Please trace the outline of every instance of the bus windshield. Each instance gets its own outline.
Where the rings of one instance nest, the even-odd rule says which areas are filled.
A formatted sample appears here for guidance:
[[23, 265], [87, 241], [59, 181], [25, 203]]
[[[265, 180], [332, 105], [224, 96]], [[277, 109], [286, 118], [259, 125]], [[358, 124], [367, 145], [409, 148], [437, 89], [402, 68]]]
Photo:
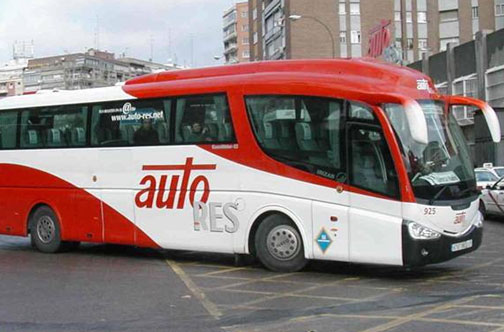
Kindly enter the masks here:
[[412, 185], [415, 196], [419, 201], [428, 200], [429, 204], [474, 196], [476, 191], [475, 175], [467, 146], [461, 129], [450, 112], [445, 113], [443, 102], [431, 100], [421, 100], [419, 103], [424, 113], [428, 129], [428, 143], [424, 144], [414, 141], [411, 137], [403, 106], [396, 104], [385, 104], [384, 108], [400, 143], [408, 175]]

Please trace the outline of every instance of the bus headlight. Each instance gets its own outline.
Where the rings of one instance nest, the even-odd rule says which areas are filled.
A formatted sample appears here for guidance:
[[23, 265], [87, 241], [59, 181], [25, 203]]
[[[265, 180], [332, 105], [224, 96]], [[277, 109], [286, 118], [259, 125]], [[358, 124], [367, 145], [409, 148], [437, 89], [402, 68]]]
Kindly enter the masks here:
[[415, 239], [424, 240], [436, 239], [440, 237], [441, 235], [440, 233], [433, 230], [429, 228], [412, 221], [411, 220], [408, 224], [408, 230], [411, 237]]

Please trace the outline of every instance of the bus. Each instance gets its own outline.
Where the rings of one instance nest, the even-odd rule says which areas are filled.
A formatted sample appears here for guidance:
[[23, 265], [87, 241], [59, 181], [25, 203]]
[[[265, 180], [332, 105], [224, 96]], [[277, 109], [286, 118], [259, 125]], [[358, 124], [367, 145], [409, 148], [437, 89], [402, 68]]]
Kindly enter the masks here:
[[487, 103], [471, 98], [440, 95], [429, 77], [408, 68], [362, 59], [272, 61], [156, 73], [132, 79], [121, 85], [86, 90], [40, 92], [33, 95], [6, 98], [0, 101], [0, 234], [31, 237], [32, 245], [40, 251], [51, 253], [75, 247], [80, 242], [108, 243], [167, 249], [253, 255], [269, 270], [288, 272], [301, 270], [310, 259], [399, 266], [418, 266], [445, 261], [477, 249], [481, 245], [483, 225], [472, 160], [462, 132], [450, 110], [455, 105], [476, 107], [482, 110], [494, 142], [501, 139], [499, 122], [494, 111]]

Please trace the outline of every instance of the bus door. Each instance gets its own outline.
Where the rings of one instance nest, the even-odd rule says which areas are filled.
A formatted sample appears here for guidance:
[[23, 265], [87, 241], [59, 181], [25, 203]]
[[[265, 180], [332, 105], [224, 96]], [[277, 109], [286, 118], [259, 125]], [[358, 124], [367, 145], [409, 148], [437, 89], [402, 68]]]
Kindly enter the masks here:
[[102, 202], [104, 233], [104, 242], [122, 244], [135, 244], [135, 227], [134, 198], [133, 190], [135, 170], [133, 166], [131, 148], [123, 148], [107, 148], [99, 150], [99, 162], [97, 175], [97, 182], [99, 185]]
[[78, 180], [79, 185], [73, 188], [68, 195], [71, 197], [71, 209], [73, 217], [70, 223], [66, 224], [64, 218], [65, 235], [68, 239], [89, 242], [103, 242], [103, 225], [101, 199], [101, 192], [97, 186], [96, 179], [94, 176], [95, 167], [98, 163], [98, 152], [94, 149], [76, 149], [71, 152], [66, 154], [66, 157], [78, 166], [76, 167], [67, 167], [66, 171], [73, 174], [69, 176]]
[[338, 100], [330, 100], [315, 98], [305, 98], [298, 101], [296, 105], [299, 110], [301, 121], [296, 125], [298, 141], [304, 142], [306, 156], [304, 159], [312, 165], [312, 172], [318, 175], [332, 180], [332, 187], [327, 189], [327, 193], [323, 193], [321, 199], [313, 199], [312, 204], [312, 243], [314, 258], [347, 261], [349, 257], [349, 227], [348, 223], [349, 193], [344, 186], [348, 177], [345, 159], [345, 132], [343, 112], [343, 102]]
[[401, 253], [397, 250], [400, 246], [400, 236], [394, 236], [401, 233], [401, 206], [397, 174], [387, 142], [380, 127], [377, 122], [373, 123], [372, 119], [361, 119], [354, 122], [350, 119], [347, 125], [347, 157], [349, 173], [348, 184], [358, 190], [364, 190], [364, 193], [354, 192], [350, 194], [349, 224], [350, 244], [350, 261], [374, 261], [378, 263], [389, 264], [394, 263], [401, 264]]
[[137, 119], [142, 111], [139, 106], [130, 102], [119, 101], [93, 105], [91, 125], [91, 145], [97, 147], [98, 153], [98, 162], [95, 167], [96, 184], [100, 192], [102, 203], [104, 234], [104, 241], [109, 243], [126, 244], [135, 244], [136, 233], [133, 189], [135, 185], [135, 175], [138, 171], [133, 164], [132, 151], [134, 143], [134, 131], [140, 125]]

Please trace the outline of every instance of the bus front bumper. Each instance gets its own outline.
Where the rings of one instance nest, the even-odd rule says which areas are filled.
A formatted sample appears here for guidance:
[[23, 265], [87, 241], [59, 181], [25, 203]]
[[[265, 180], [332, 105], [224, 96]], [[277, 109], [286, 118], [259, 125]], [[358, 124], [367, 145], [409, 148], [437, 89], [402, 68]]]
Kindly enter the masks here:
[[403, 222], [402, 229], [402, 245], [403, 265], [409, 267], [420, 266], [443, 262], [476, 250], [481, 245], [483, 233], [483, 227], [477, 227], [473, 225], [470, 230], [466, 232], [463, 236], [457, 237], [451, 237], [442, 234], [439, 238], [435, 239], [421, 240], [415, 239], [410, 236], [408, 229], [407, 222]]

